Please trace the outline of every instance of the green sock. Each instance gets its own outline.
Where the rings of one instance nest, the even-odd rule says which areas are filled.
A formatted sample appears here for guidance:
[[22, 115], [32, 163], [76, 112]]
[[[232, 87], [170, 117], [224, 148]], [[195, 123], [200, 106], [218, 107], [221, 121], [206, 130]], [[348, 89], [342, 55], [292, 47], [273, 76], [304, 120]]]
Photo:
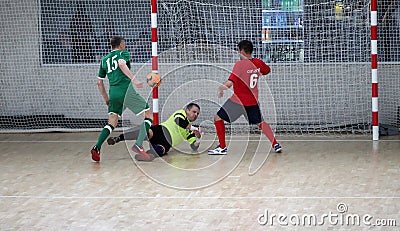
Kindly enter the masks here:
[[146, 137], [149, 130], [152, 124], [152, 120], [148, 118], [145, 118], [144, 121], [141, 126], [140, 129], [138, 137], [136, 141], [136, 143], [138, 146], [142, 146], [143, 145], [143, 141], [145, 137]]
[[101, 147], [104, 142], [110, 134], [114, 128], [112, 125], [108, 124], [102, 129], [102, 130], [98, 138], [98, 140], [96, 144], [96, 145], [100, 150], [101, 148]]

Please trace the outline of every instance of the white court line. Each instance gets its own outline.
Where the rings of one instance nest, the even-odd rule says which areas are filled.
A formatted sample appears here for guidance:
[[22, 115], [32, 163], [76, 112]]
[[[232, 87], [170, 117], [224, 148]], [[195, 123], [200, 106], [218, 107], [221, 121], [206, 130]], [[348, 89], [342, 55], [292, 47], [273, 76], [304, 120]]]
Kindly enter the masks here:
[[400, 199], [400, 196], [392, 196], [388, 197], [382, 196], [364, 196], [366, 197], [358, 196], [291, 196], [287, 197], [283, 196], [253, 196], [255, 197], [247, 196], [231, 196], [217, 197], [197, 196], [193, 197], [191, 196], [187, 197], [181, 196], [182, 197], [172, 196], [112, 196], [32, 196], [26, 195], [28, 196], [15, 196], [9, 195], [11, 196], [0, 195], [0, 199]]
[[248, 211], [251, 209], [245, 209], [235, 208], [231, 209], [227, 208], [221, 208], [209, 209], [193, 208], [174, 208], [170, 209], [162, 209], [165, 211]]
[[242, 176], [228, 176], [228, 178], [240, 178]]

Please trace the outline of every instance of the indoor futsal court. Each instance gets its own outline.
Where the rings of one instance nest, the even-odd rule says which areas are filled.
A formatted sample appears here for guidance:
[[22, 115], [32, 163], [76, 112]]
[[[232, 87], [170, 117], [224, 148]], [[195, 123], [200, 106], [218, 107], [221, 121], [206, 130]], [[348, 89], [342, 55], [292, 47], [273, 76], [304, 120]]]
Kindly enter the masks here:
[[[87, 150], [96, 138], [97, 133], [44, 133], [39, 136], [34, 134], [1, 134], [1, 157], [1, 230], [217, 230], [274, 230], [287, 229], [294, 230], [396, 230], [398, 226], [388, 226], [390, 222], [399, 221], [399, 181], [400, 147], [399, 136], [383, 139], [376, 143], [371, 141], [368, 136], [349, 136], [345, 138], [327, 137], [279, 137], [284, 148], [282, 153], [268, 152], [269, 147], [262, 141], [260, 153], [256, 152], [258, 139], [247, 141], [240, 137], [234, 138], [229, 144], [229, 150], [239, 149], [248, 142], [248, 148], [238, 163], [232, 163], [234, 153], [224, 156], [210, 156], [206, 153], [186, 154], [175, 151], [164, 157], [151, 162], [139, 163], [132, 159], [126, 145], [122, 143], [115, 146], [104, 146], [101, 163], [92, 162]], [[297, 217], [316, 215], [317, 226], [311, 218], [305, 221], [306, 225], [291, 223], [271, 218], [280, 214]], [[341, 226], [338, 220], [342, 214], [362, 217], [366, 215], [373, 217], [366, 223], [358, 225], [344, 222]], [[268, 157], [263, 165], [250, 176], [249, 169], [254, 153]], [[331, 221], [320, 218], [330, 212], [338, 218]], [[386, 226], [372, 226], [378, 219], [384, 219]], [[269, 223], [258, 217], [268, 210]], [[167, 169], [167, 164], [182, 169], [183, 173]], [[347, 213], [338, 212], [338, 206], [347, 206]], [[208, 168], [207, 172], [201, 172], [201, 168]], [[188, 189], [175, 189], [176, 185]], [[232, 172], [226, 174], [233, 165]]]
[[[144, 230], [205, 230], [319, 230], [400, 230], [400, 0], [121, 0], [105, 1], [83, 0], [2, 0], [0, 11], [2, 21], [0, 41], [0, 207], [0, 231], [65, 230]], [[169, 144], [173, 146], [167, 155], [153, 159], [146, 152], [150, 147], [151, 134], [160, 142], [152, 146], [155, 152], [163, 152]], [[121, 134], [127, 139], [111, 146], [106, 140]], [[133, 128], [136, 133], [128, 139], [128, 131]], [[193, 110], [187, 107], [192, 104], [197, 104]]]

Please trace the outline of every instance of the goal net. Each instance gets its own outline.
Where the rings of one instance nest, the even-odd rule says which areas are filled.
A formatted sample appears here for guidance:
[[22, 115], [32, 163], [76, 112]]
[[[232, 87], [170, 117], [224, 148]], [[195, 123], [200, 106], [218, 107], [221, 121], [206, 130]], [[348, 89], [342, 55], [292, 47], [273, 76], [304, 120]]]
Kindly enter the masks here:
[[[232, 93], [228, 91], [222, 99], [217, 99], [216, 90], [218, 85], [227, 79], [234, 63], [238, 60], [237, 43], [243, 39], [251, 40], [255, 47], [253, 55], [265, 61], [271, 68], [271, 73], [263, 77], [260, 83], [260, 105], [265, 119], [279, 133], [321, 134], [326, 133], [370, 133], [371, 126], [370, 1], [303, 0], [158, 0], [158, 51], [159, 71], [163, 79], [159, 92], [160, 121], [166, 119], [171, 113], [193, 100], [201, 105], [201, 114], [197, 122], [212, 127], [213, 117], [221, 105]], [[142, 82], [151, 70], [152, 45], [151, 40], [151, 9], [150, 0], [22, 0], [17, 3], [7, 0], [9, 7], [1, 9], [3, 30], [0, 46], [3, 56], [2, 62], [0, 132], [71, 131], [99, 131], [107, 121], [107, 108], [96, 86], [99, 61], [109, 50], [108, 40], [114, 35], [123, 35], [127, 41], [127, 49], [131, 52], [132, 71]], [[398, 76], [400, 65], [400, 30], [400, 7], [397, 1], [379, 1], [378, 12], [379, 43], [379, 122], [398, 128], [400, 124], [400, 80]], [[125, 111], [118, 127], [134, 127], [140, 119]], [[254, 129], [241, 117], [232, 128], [235, 133]], [[152, 104], [151, 89], [146, 86], [138, 91]]]

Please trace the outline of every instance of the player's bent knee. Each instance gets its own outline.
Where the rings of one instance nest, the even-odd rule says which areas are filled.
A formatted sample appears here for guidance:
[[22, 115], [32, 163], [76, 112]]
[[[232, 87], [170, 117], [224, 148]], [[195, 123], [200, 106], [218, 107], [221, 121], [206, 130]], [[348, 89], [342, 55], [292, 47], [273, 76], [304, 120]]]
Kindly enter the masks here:
[[115, 128], [117, 127], [118, 121], [118, 114], [114, 113], [110, 113], [109, 116], [108, 123], [110, 124]]
[[164, 146], [163, 146], [159, 144], [155, 144], [153, 145], [152, 146], [152, 147], [156, 154], [160, 157], [164, 156], [165, 155], [166, 155]]

